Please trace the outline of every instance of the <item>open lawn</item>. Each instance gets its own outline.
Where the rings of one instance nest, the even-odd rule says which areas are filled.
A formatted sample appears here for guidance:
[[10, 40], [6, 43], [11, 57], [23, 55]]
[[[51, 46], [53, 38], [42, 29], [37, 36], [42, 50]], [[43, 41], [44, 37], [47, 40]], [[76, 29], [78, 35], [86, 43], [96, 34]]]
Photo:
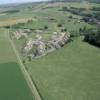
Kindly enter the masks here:
[[99, 62], [100, 56], [100, 50], [86, 43], [82, 42], [82, 39], [78, 38], [77, 39], [67, 45], [63, 48], [46, 56], [39, 59], [32, 60], [34, 61], [30, 63], [27, 63], [27, 68], [39, 90], [44, 99], [45, 100], [100, 100], [100, 60]]

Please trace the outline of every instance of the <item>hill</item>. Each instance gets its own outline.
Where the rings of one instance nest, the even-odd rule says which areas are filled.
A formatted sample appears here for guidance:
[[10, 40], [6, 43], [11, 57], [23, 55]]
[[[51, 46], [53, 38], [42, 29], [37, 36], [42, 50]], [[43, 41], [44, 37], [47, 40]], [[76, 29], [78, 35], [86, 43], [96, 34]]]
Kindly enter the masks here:
[[82, 2], [86, 1], [91, 2], [100, 3], [100, 0], [50, 0], [53, 2]]

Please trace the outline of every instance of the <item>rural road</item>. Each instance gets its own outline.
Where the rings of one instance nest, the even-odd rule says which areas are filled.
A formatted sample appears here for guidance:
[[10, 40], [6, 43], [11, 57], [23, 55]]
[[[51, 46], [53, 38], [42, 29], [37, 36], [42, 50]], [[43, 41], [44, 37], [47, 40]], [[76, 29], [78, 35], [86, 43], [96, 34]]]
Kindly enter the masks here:
[[8, 29], [8, 33], [7, 36], [8, 34], [8, 39], [12, 47], [12, 48], [14, 51], [16, 55], [16, 57], [19, 63], [20, 67], [21, 70], [24, 77], [25, 78], [28, 85], [33, 95], [33, 98], [35, 98], [35, 100], [42, 100], [40, 95], [35, 86], [29, 74], [25, 68], [24, 64], [22, 62], [18, 52], [13, 42], [14, 41], [10, 39], [9, 31]]

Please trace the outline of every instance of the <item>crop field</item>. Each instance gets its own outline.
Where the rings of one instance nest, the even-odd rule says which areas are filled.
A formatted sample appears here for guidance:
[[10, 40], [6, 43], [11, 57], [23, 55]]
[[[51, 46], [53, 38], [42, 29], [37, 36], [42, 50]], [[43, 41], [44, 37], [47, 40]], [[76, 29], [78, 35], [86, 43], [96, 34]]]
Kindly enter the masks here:
[[13, 62], [17, 61], [16, 60], [15, 54], [14, 53], [12, 49], [8, 40], [8, 38], [7, 31], [4, 29], [0, 29], [0, 63]]
[[65, 5], [74, 7], [81, 8], [88, 8], [86, 9], [96, 6], [94, 7], [99, 7], [100, 5], [100, 4], [92, 3], [85, 2], [81, 3], [68, 3], [63, 5]]
[[[4, 97], [3, 95], [1, 96], [0, 97], [5, 98], [1, 100], [33, 100], [32, 99], [32, 97], [28, 87], [27, 86], [25, 81], [22, 76], [18, 66], [16, 63], [10, 63], [13, 62], [17, 62], [16, 59], [15, 55], [8, 41], [7, 33], [7, 29], [3, 28], [3, 26], [8, 25], [15, 24], [19, 27], [17, 28], [10, 27], [10, 31], [12, 30], [14, 31], [20, 29], [32, 29], [32, 31], [28, 36], [31, 38], [35, 39], [36, 34], [34, 30], [42, 30], [41, 36], [42, 36], [45, 41], [49, 40], [51, 38], [51, 34], [56, 31], [61, 31], [62, 28], [64, 28], [73, 35], [78, 35], [72, 39], [74, 40], [72, 41], [67, 44], [62, 48], [51, 53], [43, 57], [35, 59], [32, 59], [32, 61], [28, 61], [26, 58], [25, 65], [25, 66], [27, 70], [35, 84], [43, 100], [100, 100], [100, 49], [89, 44], [83, 41], [84, 36], [81, 36], [80, 29], [85, 27], [88, 29], [97, 27], [93, 23], [93, 25], [79, 20], [83, 17], [82, 16], [73, 14], [69, 12], [65, 12], [60, 9], [63, 7], [68, 7], [85, 8], [89, 9], [92, 7], [99, 7], [100, 5], [100, 4], [90, 3], [83, 2], [85, 3], [83, 3], [56, 3], [52, 4], [40, 3], [35, 5], [21, 6], [18, 7], [19, 12], [11, 14], [5, 15], [5, 14], [0, 16], [0, 22], [3, 24], [0, 24], [2, 26], [0, 30], [0, 56], [4, 56], [0, 58], [0, 63], [1, 68], [0, 72], [0, 79], [2, 79], [2, 84], [0, 87], [1, 88], [0, 93], [6, 94], [8, 98]], [[13, 41], [19, 54], [22, 61], [23, 61], [23, 56], [21, 51], [24, 45], [25, 45], [26, 39], [24, 38], [18, 39], [20, 40], [14, 39]], [[22, 24], [18, 24], [15, 22], [27, 22], [28, 18], [34, 19], [32, 21], [32, 22]], [[1, 92], [3, 91], [5, 87], [8, 91], [11, 88], [11, 92], [5, 91]], [[1, 78], [4, 74], [5, 79]], [[45, 26], [49, 27], [48, 28], [44, 29]], [[5, 83], [3, 87], [2, 88], [3, 82]], [[58, 27], [60, 23], [61, 27]], [[17, 98], [13, 99], [14, 97], [19, 97]], [[13, 72], [15, 74], [12, 76]], [[7, 81], [8, 85], [6, 86]], [[68, 17], [72, 16], [72, 18]], [[6, 68], [7, 65], [7, 70]], [[8, 78], [11, 77], [10, 79]]]
[[31, 19], [29, 18], [21, 18], [23, 19], [19, 18], [13, 18], [15, 19], [2, 20], [0, 22], [0, 26], [4, 26], [11, 25], [19, 23], [22, 23], [27, 22], [28, 19]]
[[0, 29], [0, 100], [33, 100], [33, 97], [27, 84], [26, 83], [26, 82], [19, 68], [19, 65], [17, 63], [16, 57], [8, 40], [8, 38], [7, 31], [4, 29]]
[[21, 70], [20, 72], [19, 65], [16, 63], [10, 62], [8, 63], [1, 63], [0, 66], [0, 100], [33, 100], [32, 95], [30, 92], [30, 91], [27, 85], [25, 80], [22, 75]]

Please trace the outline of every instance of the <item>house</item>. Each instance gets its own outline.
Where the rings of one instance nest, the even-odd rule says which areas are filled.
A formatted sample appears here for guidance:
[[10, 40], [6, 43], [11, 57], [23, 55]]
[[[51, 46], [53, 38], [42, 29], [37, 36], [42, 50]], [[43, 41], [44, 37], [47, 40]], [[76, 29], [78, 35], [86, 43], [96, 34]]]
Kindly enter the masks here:
[[98, 25], [100, 25], [100, 21], [99, 20]]
[[66, 41], [67, 43], [70, 37], [70, 33], [60, 32], [54, 32], [52, 36], [51, 35], [51, 39], [52, 40], [48, 41], [47, 45], [49, 49], [56, 48], [56, 49], [60, 48], [65, 45]]
[[18, 39], [20, 39], [23, 35], [26, 39], [27, 37], [27, 33], [26, 33], [22, 30], [17, 30], [19, 31], [15, 31], [14, 34], [15, 38]]
[[45, 47], [46, 49], [45, 44], [43, 41], [36, 41], [35, 46], [34, 44], [35, 48], [35, 52], [36, 50], [35, 54], [38, 56], [46, 55], [45, 54]]
[[17, 31], [15, 32], [14, 33], [16, 39], [20, 39], [22, 35], [23, 34], [18, 31]]
[[31, 37], [26, 43], [26, 46], [24, 48], [25, 51], [28, 52], [33, 48], [33, 41]]
[[37, 41], [41, 41], [42, 40], [42, 36], [40, 34], [36, 34], [36, 39]]

